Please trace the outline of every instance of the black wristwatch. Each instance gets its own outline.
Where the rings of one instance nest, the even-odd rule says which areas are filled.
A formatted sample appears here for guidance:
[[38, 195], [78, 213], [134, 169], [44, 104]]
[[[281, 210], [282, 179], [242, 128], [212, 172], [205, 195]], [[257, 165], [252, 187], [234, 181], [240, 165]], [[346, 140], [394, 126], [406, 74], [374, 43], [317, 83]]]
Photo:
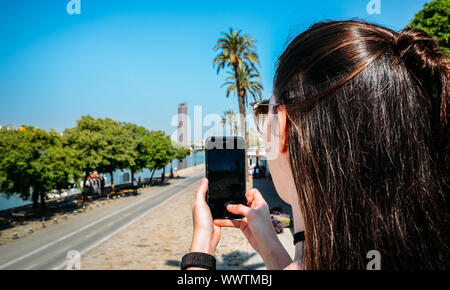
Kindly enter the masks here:
[[209, 254], [204, 253], [200, 252], [192, 252], [183, 256], [181, 262], [181, 270], [185, 270], [190, 267], [205, 268], [203, 269], [211, 270], [215, 270], [216, 268], [216, 261], [215, 257]]

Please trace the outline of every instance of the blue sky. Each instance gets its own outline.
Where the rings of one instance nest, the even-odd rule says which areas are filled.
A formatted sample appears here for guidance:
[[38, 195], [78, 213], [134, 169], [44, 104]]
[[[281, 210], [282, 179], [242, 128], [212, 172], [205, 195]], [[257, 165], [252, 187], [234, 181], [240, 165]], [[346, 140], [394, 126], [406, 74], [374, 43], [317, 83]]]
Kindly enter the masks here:
[[67, 0], [1, 0], [0, 8], [0, 124], [33, 125], [46, 129], [53, 128], [59, 130], [76, 125], [75, 121], [83, 115], [91, 115], [95, 117], [110, 117], [117, 120], [137, 123], [151, 129], [164, 130], [168, 133], [172, 133], [171, 118], [177, 111], [177, 104], [184, 101], [188, 103], [188, 112], [192, 116], [194, 105], [202, 105], [204, 115], [211, 113], [220, 113], [228, 109], [238, 110], [236, 97], [226, 98], [222, 84], [226, 74], [217, 75], [212, 66], [212, 60], [215, 55], [213, 48], [222, 31], [226, 31], [231, 27], [240, 29], [257, 40], [256, 46], [261, 62], [261, 71], [265, 98], [270, 97], [276, 59], [280, 55], [290, 39], [318, 21], [329, 19], [340, 20], [361, 19], [399, 30], [406, 26], [427, 0], [381, 0], [381, 15], [369, 15], [365, 9], [369, 0], [298, 1], [221, 1], [81, 0], [81, 15], [69, 15], [66, 11]]

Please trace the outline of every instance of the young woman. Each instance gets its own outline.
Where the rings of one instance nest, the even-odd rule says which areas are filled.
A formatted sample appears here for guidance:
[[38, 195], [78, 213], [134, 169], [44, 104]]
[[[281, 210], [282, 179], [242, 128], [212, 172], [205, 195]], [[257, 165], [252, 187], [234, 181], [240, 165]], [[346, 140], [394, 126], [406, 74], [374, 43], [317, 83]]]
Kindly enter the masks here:
[[[256, 114], [267, 113], [263, 128], [263, 138], [271, 172], [278, 194], [292, 205], [295, 231], [300, 232], [304, 230], [305, 240], [296, 245], [296, 258], [292, 261], [275, 234], [270, 218], [268, 206], [258, 191], [253, 189], [246, 193], [247, 205], [234, 205], [227, 208], [230, 212], [246, 216], [241, 220], [213, 220], [205, 200], [208, 180], [203, 180], [198, 190], [193, 208], [194, 230], [191, 252], [206, 253], [197, 261], [204, 261], [213, 255], [220, 238], [220, 226], [240, 228], [256, 251], [261, 255], [268, 269], [366, 269], [368, 251], [375, 250], [381, 254], [381, 269], [449, 269], [449, 147], [449, 61], [443, 57], [437, 45], [432, 38], [422, 31], [408, 28], [398, 33], [380, 26], [354, 21], [318, 23], [295, 38], [278, 60], [273, 97], [256, 105], [254, 109]], [[201, 263], [183, 264], [204, 268]]]

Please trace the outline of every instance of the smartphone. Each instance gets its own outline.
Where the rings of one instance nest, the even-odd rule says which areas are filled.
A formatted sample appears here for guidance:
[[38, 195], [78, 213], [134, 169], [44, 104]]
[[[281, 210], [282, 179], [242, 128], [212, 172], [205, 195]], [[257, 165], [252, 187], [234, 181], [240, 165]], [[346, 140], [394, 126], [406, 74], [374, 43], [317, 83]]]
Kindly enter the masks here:
[[219, 137], [213, 136], [206, 139], [205, 146], [205, 150], [206, 176], [209, 182], [206, 200], [210, 208], [213, 219], [240, 219], [244, 217], [227, 212], [226, 206], [229, 204], [245, 204], [246, 178], [245, 170], [246, 170], [245, 140], [241, 137], [234, 136], [232, 137]]

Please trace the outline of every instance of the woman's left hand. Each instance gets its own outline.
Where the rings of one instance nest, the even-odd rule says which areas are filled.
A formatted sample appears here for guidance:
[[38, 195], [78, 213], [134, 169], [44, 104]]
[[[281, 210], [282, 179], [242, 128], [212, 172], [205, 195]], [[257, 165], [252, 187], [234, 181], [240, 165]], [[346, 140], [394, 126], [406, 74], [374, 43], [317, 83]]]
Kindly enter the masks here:
[[193, 236], [190, 252], [201, 252], [209, 254], [214, 255], [217, 245], [220, 239], [221, 228], [213, 223], [213, 220], [210, 209], [206, 202], [205, 198], [208, 187], [208, 180], [204, 177], [199, 187], [196, 192], [196, 197], [192, 207], [193, 209], [193, 223], [194, 227]]

